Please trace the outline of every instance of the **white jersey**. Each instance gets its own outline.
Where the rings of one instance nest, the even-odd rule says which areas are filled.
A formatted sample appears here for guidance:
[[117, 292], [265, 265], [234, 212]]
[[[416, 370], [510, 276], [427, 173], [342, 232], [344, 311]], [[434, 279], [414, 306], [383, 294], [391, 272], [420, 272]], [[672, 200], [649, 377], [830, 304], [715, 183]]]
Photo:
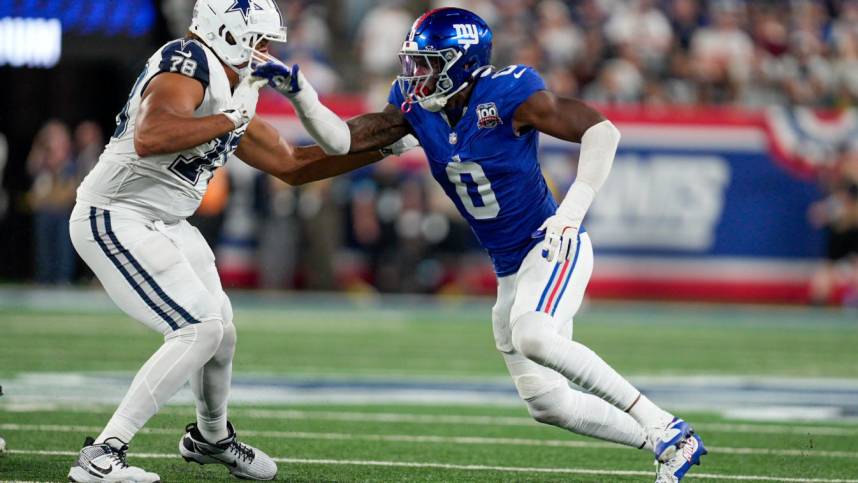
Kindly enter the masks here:
[[134, 130], [143, 92], [151, 79], [162, 72], [174, 72], [199, 80], [205, 88], [203, 101], [193, 114], [197, 117], [213, 115], [230, 105], [232, 92], [224, 67], [214, 53], [200, 41], [185, 39], [179, 39], [166, 44], [152, 55], [134, 85], [126, 105], [117, 117], [117, 128], [95, 167], [78, 189], [77, 202], [103, 209], [127, 209], [170, 222], [187, 217], [196, 212], [215, 169], [223, 165], [229, 156], [233, 154], [246, 127], [233, 131], [211, 141], [187, 150], [170, 154], [140, 157], [134, 149]]

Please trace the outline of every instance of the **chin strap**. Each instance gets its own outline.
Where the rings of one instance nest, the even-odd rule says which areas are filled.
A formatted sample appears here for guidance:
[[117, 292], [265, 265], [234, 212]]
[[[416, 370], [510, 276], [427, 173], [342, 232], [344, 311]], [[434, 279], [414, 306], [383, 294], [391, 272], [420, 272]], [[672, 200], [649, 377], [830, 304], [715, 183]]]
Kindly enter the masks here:
[[415, 101], [416, 96], [413, 92], [406, 97], [406, 99], [401, 103], [400, 109], [402, 113], [409, 113], [413, 109], [413, 105]]

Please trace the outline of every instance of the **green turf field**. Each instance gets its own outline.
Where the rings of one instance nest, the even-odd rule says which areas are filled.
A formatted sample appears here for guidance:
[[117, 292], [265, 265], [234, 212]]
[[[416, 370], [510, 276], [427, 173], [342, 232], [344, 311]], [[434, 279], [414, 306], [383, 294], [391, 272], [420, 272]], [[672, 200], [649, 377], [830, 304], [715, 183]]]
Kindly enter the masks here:
[[[282, 481], [651, 481], [655, 471], [646, 454], [530, 422], [523, 405], [474, 403], [345, 403], [335, 398], [325, 401], [235, 405], [231, 417], [243, 438], [278, 458]], [[236, 311], [239, 341], [235, 364], [236, 378], [255, 376], [345, 380], [488, 381], [503, 385], [505, 369], [492, 344], [488, 302], [430, 304], [401, 300], [351, 304], [342, 299], [290, 299], [283, 301], [236, 296]], [[795, 378], [858, 380], [858, 324], [856, 314], [798, 309], [632, 304], [598, 304], [588, 308], [576, 321], [575, 336], [632, 379], [643, 376], [771, 376], [783, 380]], [[48, 390], [43, 400], [22, 402], [14, 393], [23, 380], [51, 381], [48, 377], [104, 373], [128, 379], [159, 344], [159, 337], [112, 310], [93, 303], [84, 295], [76, 306], [0, 301], [0, 382], [8, 396], [0, 399], [0, 433], [8, 442], [9, 452], [0, 459], [0, 480], [63, 481], [85, 435], [96, 435], [112, 411], [114, 405], [64, 401]], [[691, 471], [689, 481], [858, 481], [858, 423], [852, 418], [800, 423], [789, 420], [788, 412], [777, 421], [739, 420], [739, 416], [712, 410], [685, 410], [680, 414], [693, 422], [711, 451], [703, 466]], [[194, 418], [189, 405], [169, 405], [133, 442], [130, 462], [159, 473], [164, 481], [226, 480], [226, 469], [189, 465], [177, 457], [176, 447], [184, 425]], [[845, 406], [858, 407], [858, 401], [843, 401]], [[844, 393], [843, 398], [855, 398], [855, 391]], [[670, 400], [657, 401], [670, 408]]]

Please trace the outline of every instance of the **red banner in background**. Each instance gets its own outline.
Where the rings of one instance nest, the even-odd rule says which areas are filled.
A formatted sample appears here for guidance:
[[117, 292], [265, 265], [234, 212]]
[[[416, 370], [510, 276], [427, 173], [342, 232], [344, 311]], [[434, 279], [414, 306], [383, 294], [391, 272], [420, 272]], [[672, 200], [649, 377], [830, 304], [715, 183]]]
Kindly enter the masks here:
[[[719, 108], [608, 106], [602, 111], [617, 124], [624, 136], [612, 175], [586, 219], [596, 250], [595, 270], [588, 293], [594, 297], [806, 303], [808, 282], [823, 252], [823, 237], [806, 223], [806, 207], [820, 196], [814, 185], [814, 172], [831, 164], [839, 148], [851, 139], [858, 139], [858, 117], [855, 112], [821, 113], [804, 110], [773, 109], [754, 111]], [[219, 251], [224, 278], [249, 282], [255, 278], [255, 265], [248, 263], [253, 257], [253, 229], [230, 236], [244, 239]], [[291, 142], [310, 142], [286, 99], [266, 91], [257, 110]], [[543, 169], [562, 193], [569, 184], [568, 161], [577, 157], [577, 146], [546, 137], [541, 144]], [[345, 96], [322, 99], [342, 118], [351, 118], [366, 111], [363, 98]], [[475, 279], [492, 280], [487, 257], [485, 265], [468, 267]], [[400, 161], [423, 170], [422, 154]], [[492, 293], [493, 283], [481, 283], [482, 290]]]

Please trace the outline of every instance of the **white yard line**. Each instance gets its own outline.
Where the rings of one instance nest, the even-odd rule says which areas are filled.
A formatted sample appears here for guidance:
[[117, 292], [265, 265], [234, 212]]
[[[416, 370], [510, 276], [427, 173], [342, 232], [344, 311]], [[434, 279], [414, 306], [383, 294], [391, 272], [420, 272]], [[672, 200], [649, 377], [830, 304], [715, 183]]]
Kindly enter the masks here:
[[[506, 466], [476, 465], [464, 465], [441, 463], [407, 462], [391, 461], [314, 459], [286, 458], [273, 458], [276, 462], [290, 464], [327, 465], [364, 466], [447, 469], [456, 470], [503, 472], [518, 473], [569, 474], [600, 476], [652, 476], [653, 471], [621, 470], [609, 470], [578, 468], [514, 467]], [[825, 483], [858, 483], [856, 479], [842, 479], [802, 478], [782, 477], [763, 475], [740, 475], [697, 473], [688, 473], [689, 478], [704, 478], [739, 481], [757, 481]], [[41, 456], [76, 456], [78, 452], [66, 451], [47, 451], [9, 450], [10, 454]], [[177, 459], [179, 455], [173, 454], [151, 453], [135, 453], [133, 457], [149, 459]]]
[[241, 414], [254, 418], [273, 418], [346, 421], [361, 422], [406, 423], [433, 424], [457, 424], [506, 426], [530, 426], [539, 425], [530, 417], [517, 417], [466, 415], [441, 415], [390, 413], [348, 412], [336, 411], [270, 410], [249, 409], [251, 410], [241, 410]]
[[[437, 415], [394, 413], [345, 412], [325, 411], [279, 410], [266, 410], [233, 408], [233, 410], [251, 418], [276, 418], [310, 420], [327, 420], [361, 422], [440, 424], [455, 424], [501, 426], [540, 426], [530, 417], [515, 417], [467, 415]], [[794, 426], [759, 424], [700, 423], [693, 426], [700, 431], [781, 434], [805, 434], [835, 436], [858, 436], [858, 428], [823, 426]]]
[[[412, 435], [390, 434], [363, 434], [324, 432], [278, 431], [264, 430], [241, 430], [243, 436], [280, 439], [363, 441], [428, 444], [525, 446], [540, 447], [564, 447], [598, 449], [627, 449], [623, 446], [607, 442], [522, 438], [509, 438], [458, 436]], [[858, 452], [814, 450], [728, 447], [713, 447], [708, 448], [713, 453], [744, 455], [797, 456], [808, 457], [858, 459]], [[97, 433], [102, 429], [96, 426], [0, 424], [0, 430], [5, 431], [83, 433]], [[155, 428], [143, 428], [140, 433], [180, 436], [181, 432], [177, 429]]]
[[[281, 409], [266, 410], [262, 409], [246, 409], [240, 406], [235, 406], [231, 408], [232, 414], [238, 414], [242, 417], [256, 419], [319, 420], [358, 422], [470, 425], [475, 426], [542, 426], [529, 417], [505, 416], [409, 414], [410, 413], [378, 413], [350, 411], [312, 411]], [[793, 434], [797, 435], [858, 437], [858, 426], [812, 426], [799, 424], [793, 425], [781, 425], [761, 423], [698, 423], [693, 426], [701, 432], [753, 433], [760, 434]], [[0, 415], [4, 409], [10, 413], [17, 412], [43, 412], [64, 411], [87, 414], [112, 413], [116, 407], [99, 405], [21, 404], [0, 405]], [[175, 406], [169, 406], [161, 409], [160, 414], [191, 414], [188, 409], [181, 409]]]

